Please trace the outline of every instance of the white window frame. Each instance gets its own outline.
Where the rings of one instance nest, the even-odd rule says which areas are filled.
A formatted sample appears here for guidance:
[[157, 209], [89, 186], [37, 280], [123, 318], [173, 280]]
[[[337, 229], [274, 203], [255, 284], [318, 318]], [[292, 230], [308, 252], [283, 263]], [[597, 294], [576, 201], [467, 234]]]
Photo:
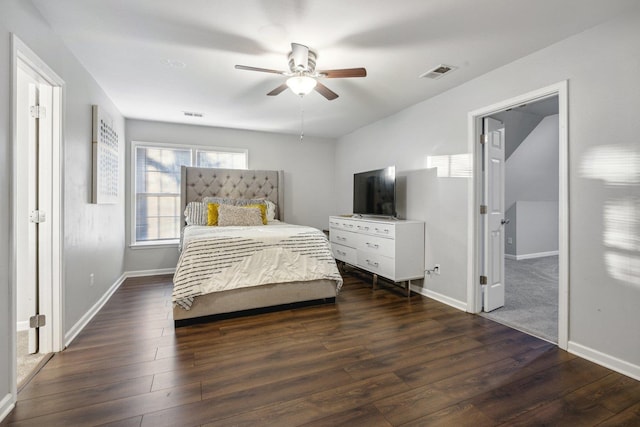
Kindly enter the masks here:
[[249, 152], [247, 148], [226, 147], [199, 145], [189, 145], [174, 143], [165, 143], [138, 141], [131, 141], [130, 166], [130, 248], [140, 248], [163, 247], [177, 246], [179, 242], [179, 238], [175, 239], [144, 241], [137, 242], [136, 237], [137, 204], [136, 181], [136, 153], [138, 148], [149, 148], [166, 149], [187, 150], [191, 150], [191, 165], [195, 164], [198, 151], [212, 151], [232, 153], [241, 153], [245, 155], [246, 161], [245, 171], [249, 167]]

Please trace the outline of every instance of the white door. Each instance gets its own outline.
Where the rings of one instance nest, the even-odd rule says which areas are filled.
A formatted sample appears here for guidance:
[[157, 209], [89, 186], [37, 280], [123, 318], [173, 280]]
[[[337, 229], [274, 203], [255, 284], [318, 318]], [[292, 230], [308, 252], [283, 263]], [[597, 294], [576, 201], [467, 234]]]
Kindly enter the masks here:
[[17, 135], [19, 143], [17, 149], [18, 170], [16, 174], [17, 184], [17, 203], [18, 211], [16, 227], [18, 236], [16, 243], [17, 249], [17, 289], [18, 319], [22, 326], [28, 328], [28, 353], [38, 353], [37, 329], [29, 328], [29, 319], [37, 314], [38, 306], [37, 286], [38, 266], [38, 234], [37, 225], [30, 221], [30, 213], [37, 209], [37, 154], [38, 122], [30, 113], [30, 106], [37, 104], [39, 95], [38, 84], [34, 77], [23, 70], [19, 69], [18, 77], [17, 122], [18, 126]]
[[497, 120], [488, 117], [483, 119], [483, 133], [488, 136], [484, 145], [484, 203], [487, 207], [487, 213], [484, 220], [484, 269], [487, 282], [483, 289], [483, 311], [489, 312], [503, 306], [505, 301], [505, 266], [504, 259], [505, 191], [505, 149], [504, 126]]
[[30, 320], [39, 313], [46, 316], [51, 313], [51, 226], [46, 217], [51, 210], [52, 196], [51, 164], [52, 154], [52, 119], [46, 115], [51, 112], [53, 90], [51, 86], [41, 82], [39, 76], [28, 67], [18, 67], [17, 82], [16, 118], [18, 143], [16, 149], [17, 164], [16, 179], [16, 203], [17, 207], [16, 224], [16, 280], [16, 295], [18, 327], [28, 329], [28, 353], [50, 352], [52, 344], [50, 335], [44, 332], [45, 325], [38, 328], [30, 327]]

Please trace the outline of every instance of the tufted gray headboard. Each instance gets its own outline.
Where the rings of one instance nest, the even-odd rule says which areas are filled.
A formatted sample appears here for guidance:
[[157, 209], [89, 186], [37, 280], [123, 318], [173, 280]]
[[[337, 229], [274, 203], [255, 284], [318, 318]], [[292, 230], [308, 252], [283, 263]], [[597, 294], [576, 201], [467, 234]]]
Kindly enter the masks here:
[[181, 166], [181, 229], [185, 224], [184, 209], [190, 201], [200, 201], [205, 197], [225, 197], [241, 199], [265, 198], [277, 204], [276, 216], [279, 220], [284, 221], [284, 200], [283, 171], [248, 170], [191, 167]]

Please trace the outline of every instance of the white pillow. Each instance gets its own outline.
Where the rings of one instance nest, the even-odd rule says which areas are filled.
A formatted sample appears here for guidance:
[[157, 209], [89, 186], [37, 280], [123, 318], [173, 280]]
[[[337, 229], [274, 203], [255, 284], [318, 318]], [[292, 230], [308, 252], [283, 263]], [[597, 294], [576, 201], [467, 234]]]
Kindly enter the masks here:
[[263, 225], [262, 214], [259, 208], [243, 207], [221, 204], [218, 208], [218, 226], [254, 226]]
[[267, 210], [266, 215], [268, 221], [272, 221], [276, 219], [276, 211], [277, 205], [273, 202], [269, 200], [264, 200], [264, 202], [267, 206]]

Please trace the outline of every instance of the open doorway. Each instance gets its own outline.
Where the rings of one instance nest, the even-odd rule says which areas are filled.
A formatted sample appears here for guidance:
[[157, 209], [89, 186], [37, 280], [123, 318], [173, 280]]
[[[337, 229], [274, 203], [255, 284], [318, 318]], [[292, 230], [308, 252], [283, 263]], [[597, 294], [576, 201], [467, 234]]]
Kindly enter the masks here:
[[12, 277], [13, 310], [15, 322], [15, 333], [12, 344], [15, 357], [14, 372], [16, 390], [27, 382], [32, 373], [45, 363], [53, 352], [62, 350], [61, 315], [61, 266], [62, 206], [61, 145], [62, 80], [23, 43], [14, 34], [12, 38], [13, 62], [13, 194], [11, 202], [13, 212], [12, 241], [13, 272]]
[[[560, 348], [566, 349], [568, 342], [568, 209], [567, 120], [567, 83], [563, 82], [558, 84], [480, 109], [469, 114], [470, 145], [473, 153], [474, 169], [469, 219], [470, 257], [472, 264], [468, 285], [468, 311], [474, 313], [488, 311], [487, 317], [558, 344]], [[512, 137], [508, 145], [506, 135]]]
[[555, 343], [558, 339], [558, 245], [559, 141], [558, 96], [551, 97], [520, 105], [488, 116], [498, 123], [504, 134], [504, 175], [504, 216], [502, 242], [504, 246], [504, 305], [491, 310], [483, 306], [483, 316]]

